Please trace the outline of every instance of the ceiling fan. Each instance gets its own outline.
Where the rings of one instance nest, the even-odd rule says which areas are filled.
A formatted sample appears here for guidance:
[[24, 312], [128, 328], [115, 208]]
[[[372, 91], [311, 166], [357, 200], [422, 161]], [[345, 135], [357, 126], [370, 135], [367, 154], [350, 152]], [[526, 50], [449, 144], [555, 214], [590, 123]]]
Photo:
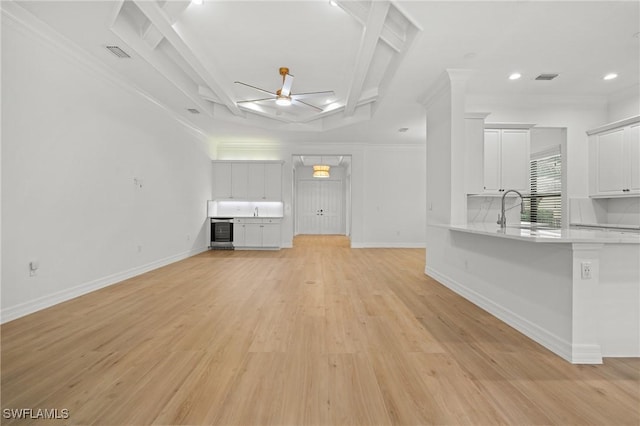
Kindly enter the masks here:
[[275, 92], [270, 91], [248, 84], [236, 80], [234, 83], [246, 86], [259, 91], [271, 95], [267, 98], [263, 98], [238, 101], [237, 104], [264, 101], [275, 101], [276, 104], [282, 106], [287, 106], [292, 104], [301, 104], [321, 112], [323, 111], [323, 109], [302, 100], [314, 97], [323, 96], [330, 96], [334, 95], [334, 91], [325, 91], [301, 93], [295, 94], [291, 93], [291, 89], [294, 77], [289, 73], [289, 69], [285, 67], [279, 68], [279, 73], [282, 77], [283, 81], [282, 87]]

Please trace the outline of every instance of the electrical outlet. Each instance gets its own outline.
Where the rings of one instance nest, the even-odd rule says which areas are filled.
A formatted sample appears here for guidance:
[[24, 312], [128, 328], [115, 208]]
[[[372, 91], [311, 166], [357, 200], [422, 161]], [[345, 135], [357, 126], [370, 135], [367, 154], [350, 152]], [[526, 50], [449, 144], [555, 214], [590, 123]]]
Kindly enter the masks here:
[[581, 278], [584, 279], [591, 279], [592, 277], [592, 263], [590, 262], [582, 262], [581, 265]]

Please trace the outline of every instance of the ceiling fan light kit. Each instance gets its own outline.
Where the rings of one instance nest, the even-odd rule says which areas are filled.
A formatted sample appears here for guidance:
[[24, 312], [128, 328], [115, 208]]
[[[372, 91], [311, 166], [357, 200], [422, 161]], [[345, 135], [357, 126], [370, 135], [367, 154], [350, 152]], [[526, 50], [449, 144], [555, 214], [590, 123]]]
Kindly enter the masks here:
[[276, 99], [276, 104], [280, 106], [290, 106], [292, 102], [290, 97], [287, 97], [279, 95]]
[[325, 97], [334, 95], [334, 91], [327, 91], [300, 93], [295, 94], [291, 92], [292, 85], [294, 77], [289, 73], [289, 68], [285, 67], [279, 67], [279, 73], [282, 77], [282, 87], [275, 92], [273, 92], [245, 83], [239, 81], [235, 81], [236, 84], [239, 84], [270, 95], [272, 97], [237, 101], [236, 104], [261, 102], [266, 101], [275, 101], [276, 105], [281, 106], [289, 106], [293, 104], [307, 106], [319, 112], [324, 112], [324, 110], [312, 104], [303, 101], [302, 99], [306, 99], [314, 97]]

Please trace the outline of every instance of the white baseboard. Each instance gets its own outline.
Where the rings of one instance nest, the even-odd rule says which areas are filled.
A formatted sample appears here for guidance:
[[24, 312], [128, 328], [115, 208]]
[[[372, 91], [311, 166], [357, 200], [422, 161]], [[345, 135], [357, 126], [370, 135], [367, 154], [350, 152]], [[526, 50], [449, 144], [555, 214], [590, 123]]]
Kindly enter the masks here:
[[426, 248], [426, 243], [416, 243], [402, 242], [398, 243], [384, 242], [351, 242], [351, 248]]
[[0, 310], [0, 323], [5, 323], [38, 311], [86, 294], [91, 292], [117, 283], [122, 281], [195, 255], [207, 251], [207, 247], [202, 247], [183, 252], [114, 274], [104, 277], [67, 289], [26, 302]]
[[525, 335], [571, 363], [580, 364], [602, 364], [600, 345], [574, 345], [553, 333], [524, 318], [453, 279], [427, 266], [425, 269], [425, 273], [456, 293], [460, 295]]

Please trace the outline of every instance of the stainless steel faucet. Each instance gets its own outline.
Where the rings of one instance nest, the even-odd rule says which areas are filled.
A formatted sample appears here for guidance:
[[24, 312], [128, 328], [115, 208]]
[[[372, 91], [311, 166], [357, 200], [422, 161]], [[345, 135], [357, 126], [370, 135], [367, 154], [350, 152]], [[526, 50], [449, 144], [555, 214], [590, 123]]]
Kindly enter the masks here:
[[525, 213], [524, 212], [524, 202], [522, 194], [518, 191], [513, 189], [509, 189], [503, 193], [502, 197], [501, 206], [501, 213], [498, 219], [497, 224], [499, 224], [501, 229], [503, 229], [506, 227], [505, 204], [505, 198], [507, 194], [511, 192], [515, 192], [520, 197], [521, 201], [521, 214]]
[[258, 217], [259, 215], [259, 211], [257, 206], [256, 205], [254, 212], [254, 217]]

